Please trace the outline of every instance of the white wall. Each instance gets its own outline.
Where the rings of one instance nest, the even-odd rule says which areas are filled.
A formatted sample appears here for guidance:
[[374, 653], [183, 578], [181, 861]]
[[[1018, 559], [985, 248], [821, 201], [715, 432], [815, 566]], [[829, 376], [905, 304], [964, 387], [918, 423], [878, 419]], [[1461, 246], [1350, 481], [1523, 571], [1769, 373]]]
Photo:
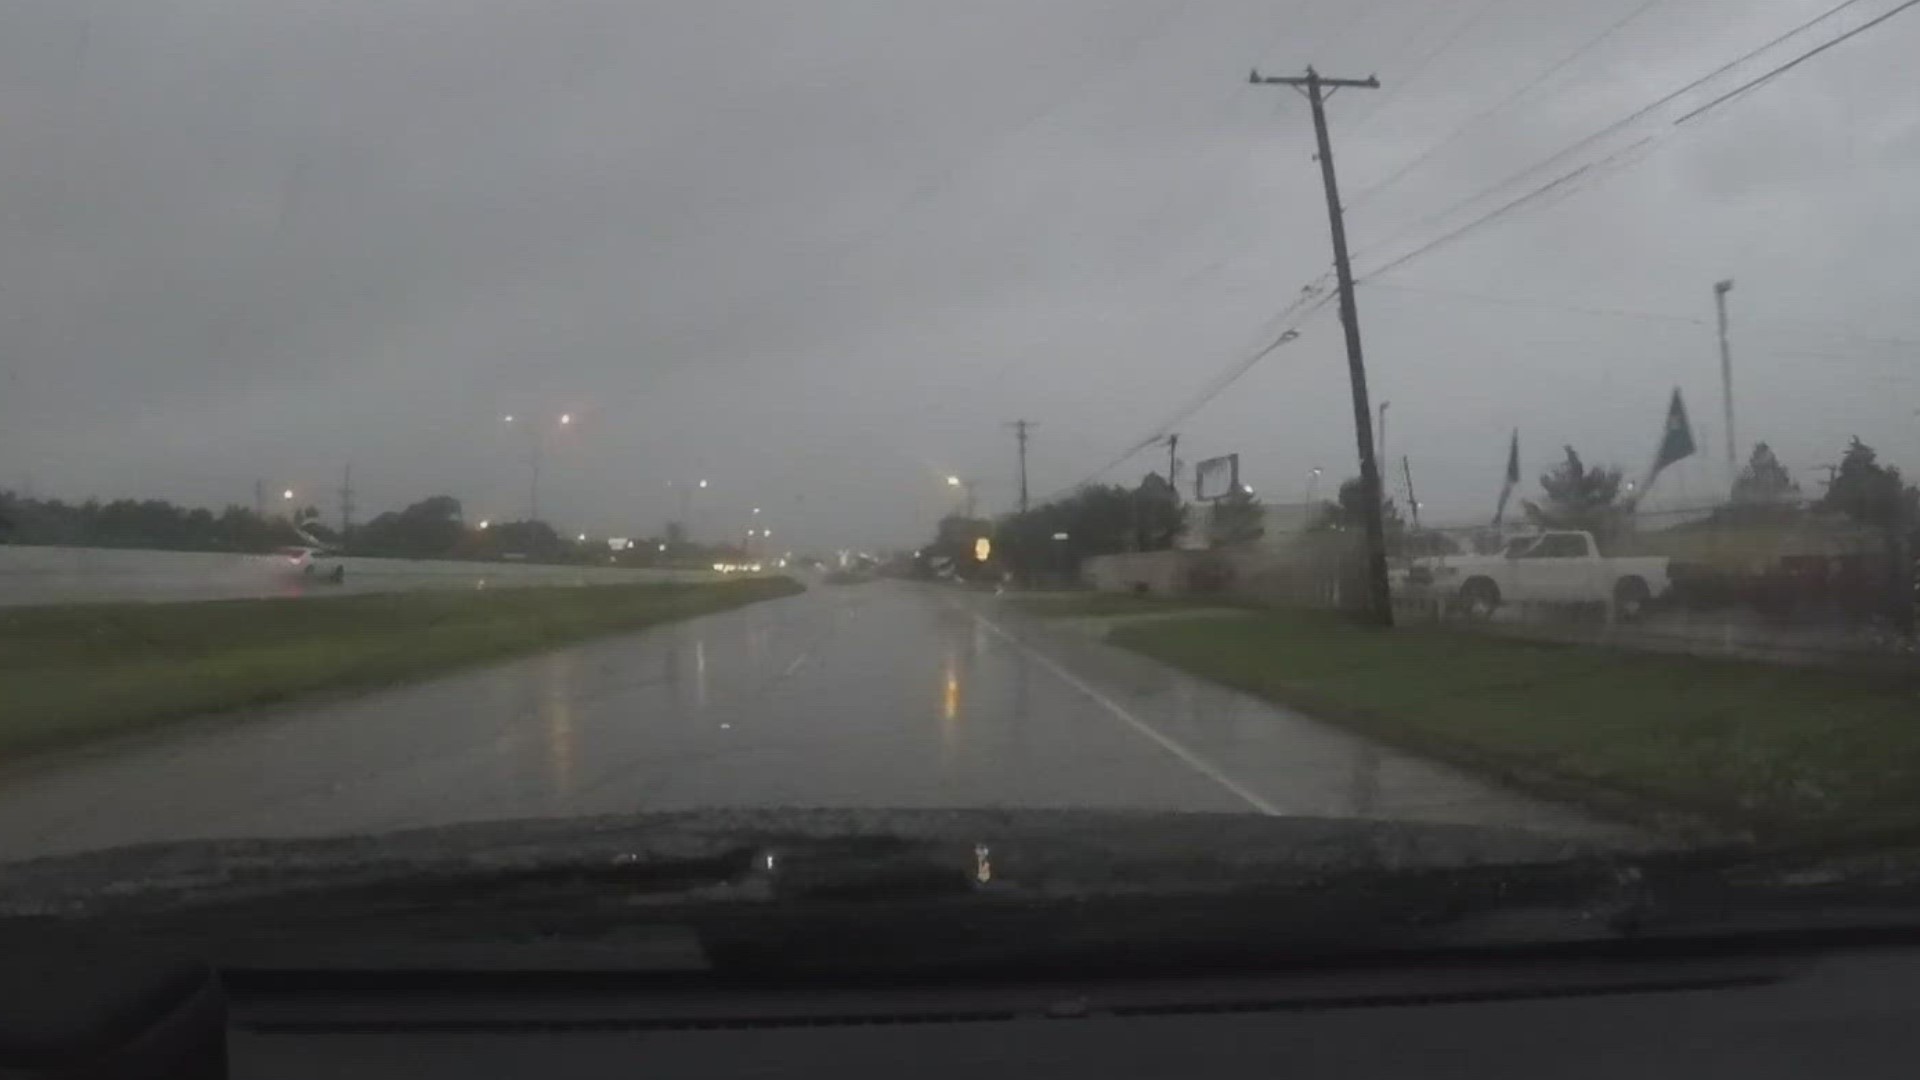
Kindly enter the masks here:
[[78, 602], [192, 600], [340, 595], [344, 592], [383, 592], [435, 588], [473, 589], [538, 585], [582, 586], [667, 581], [706, 581], [720, 577], [713, 572], [531, 564], [356, 558], [338, 560], [346, 567], [345, 583], [335, 585], [305, 577], [283, 556], [64, 547], [0, 546], [0, 606]]

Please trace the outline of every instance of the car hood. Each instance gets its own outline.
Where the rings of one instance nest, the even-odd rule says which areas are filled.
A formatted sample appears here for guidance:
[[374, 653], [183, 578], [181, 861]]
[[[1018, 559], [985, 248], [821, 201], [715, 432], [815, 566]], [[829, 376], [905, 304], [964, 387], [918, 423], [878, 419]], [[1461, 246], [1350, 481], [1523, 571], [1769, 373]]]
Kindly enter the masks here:
[[757, 887], [733, 889], [730, 899], [775, 898], [793, 887], [851, 891], [912, 880], [944, 887], [1013, 890], [1049, 897], [1242, 890], [1372, 871], [1394, 873], [1472, 867], [1557, 864], [1619, 855], [1624, 847], [1466, 825], [1218, 814], [1072, 811], [733, 810], [491, 822], [341, 838], [188, 841], [139, 845], [9, 864], [0, 915], [66, 915], [151, 910], [390, 884], [508, 878], [568, 871], [609, 872], [696, 890], [753, 879]]

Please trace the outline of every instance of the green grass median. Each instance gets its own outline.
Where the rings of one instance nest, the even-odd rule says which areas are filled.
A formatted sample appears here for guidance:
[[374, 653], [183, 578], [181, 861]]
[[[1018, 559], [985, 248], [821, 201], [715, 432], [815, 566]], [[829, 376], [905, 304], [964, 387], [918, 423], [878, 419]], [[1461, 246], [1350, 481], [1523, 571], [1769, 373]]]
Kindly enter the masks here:
[[1013, 606], [1028, 613], [1050, 617], [1121, 617], [1143, 615], [1166, 615], [1214, 609], [1223, 606], [1190, 599], [1100, 591], [1064, 591], [1016, 594], [1007, 598]]
[[1268, 612], [1240, 619], [1175, 619], [1120, 626], [1107, 640], [1194, 673], [1356, 728], [1382, 740], [1488, 773], [1525, 787], [1617, 811], [1683, 812], [1773, 839], [1823, 839], [1903, 834], [1920, 829], [1920, 679], [1581, 648], [1417, 628], [1380, 633], [1325, 614]]
[[306, 694], [363, 689], [798, 593], [803, 587], [784, 577], [699, 584], [672, 583], [570, 588], [529, 587], [476, 592], [428, 591], [295, 600], [250, 600], [161, 604], [87, 604], [0, 610], [0, 750], [12, 755], [145, 728], [162, 722], [268, 704]]

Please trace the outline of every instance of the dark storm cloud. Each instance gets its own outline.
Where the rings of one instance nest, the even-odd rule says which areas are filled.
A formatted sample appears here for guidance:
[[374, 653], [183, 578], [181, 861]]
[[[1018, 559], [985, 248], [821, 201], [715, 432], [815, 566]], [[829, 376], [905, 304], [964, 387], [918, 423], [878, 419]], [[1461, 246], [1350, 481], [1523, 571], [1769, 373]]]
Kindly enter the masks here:
[[[187, 3], [119, 2], [13, 6], [0, 15], [0, 454], [1, 480], [70, 494], [157, 494], [200, 503], [245, 499], [255, 477], [320, 493], [350, 458], [370, 507], [444, 490], [493, 517], [521, 511], [524, 444], [499, 415], [581, 416], [549, 449], [545, 507], [568, 526], [653, 530], [675, 511], [669, 479], [710, 476], [703, 526], [717, 531], [763, 503], [796, 543], [908, 542], [947, 506], [946, 472], [982, 476], [990, 504], [1012, 496], [1009, 418], [1036, 418], [1035, 487], [1066, 485], [1102, 465], [1271, 329], [1272, 315], [1327, 264], [1325, 225], [1302, 104], [1287, 91], [1246, 87], [1246, 67], [1381, 73], [1385, 90], [1335, 99], [1343, 175], [1356, 196], [1637, 8], [1639, 4], [1144, 0], [1060, 3]], [[1876, 381], [1906, 377], [1884, 348], [1838, 335], [1901, 332], [1916, 143], [1900, 74], [1920, 28], [1898, 20], [1651, 148], [1645, 160], [1557, 203], [1480, 230], [1386, 276], [1361, 299], [1378, 396], [1393, 399], [1391, 441], [1422, 469], [1422, 497], [1456, 516], [1478, 516], [1510, 426], [1527, 431], [1530, 470], [1561, 440], [1628, 462], [1646, 451], [1667, 389], [1680, 382], [1709, 426], [1718, 400], [1710, 330], [1697, 321], [1571, 314], [1555, 304], [1700, 318], [1713, 279], [1739, 277], [1743, 430], [1811, 461], [1856, 429], [1896, 456], [1920, 460], [1920, 435]], [[1402, 230], [1831, 5], [1667, 0], [1353, 210], [1356, 245], [1394, 255]], [[1351, 424], [1337, 333], [1324, 312], [1301, 337], [1182, 427], [1195, 454], [1236, 449], [1277, 499], [1314, 463], [1349, 472]], [[1414, 291], [1420, 287], [1538, 302], [1530, 309]]]

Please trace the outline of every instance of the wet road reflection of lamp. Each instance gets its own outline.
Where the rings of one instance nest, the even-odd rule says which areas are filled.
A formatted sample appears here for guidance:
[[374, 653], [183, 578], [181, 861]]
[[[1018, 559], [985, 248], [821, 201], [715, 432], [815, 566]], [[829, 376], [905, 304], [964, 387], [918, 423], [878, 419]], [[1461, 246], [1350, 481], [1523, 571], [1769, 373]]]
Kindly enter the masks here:
[[707, 706], [708, 698], [707, 666], [704, 647], [704, 637], [695, 641], [695, 669], [696, 681], [695, 686], [696, 706], [703, 709]]
[[544, 734], [549, 765], [551, 793], [557, 800], [572, 797], [576, 748], [575, 726], [571, 707], [574, 660], [567, 654], [555, 654], [544, 668], [545, 681], [542, 711], [545, 728]]
[[957, 658], [949, 652], [945, 660], [942, 688], [942, 706], [940, 726], [940, 735], [943, 754], [952, 750], [957, 738], [957, 723], [960, 705], [960, 682]]

